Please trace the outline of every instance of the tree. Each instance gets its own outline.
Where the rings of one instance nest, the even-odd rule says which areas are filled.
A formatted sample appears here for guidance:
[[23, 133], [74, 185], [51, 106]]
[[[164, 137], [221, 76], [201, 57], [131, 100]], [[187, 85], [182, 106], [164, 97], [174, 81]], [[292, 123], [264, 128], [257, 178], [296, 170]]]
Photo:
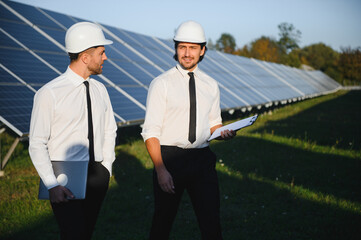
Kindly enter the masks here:
[[323, 43], [317, 43], [319, 44], [314, 44], [304, 47], [301, 52], [301, 55], [306, 62], [301, 62], [303, 63], [311, 66], [316, 69], [318, 69], [322, 71], [325, 71], [328, 67], [332, 66], [336, 66], [338, 61], [338, 53], [328, 46]]
[[361, 47], [356, 48], [352, 50], [349, 46], [348, 48], [341, 48], [341, 53], [339, 57], [338, 65], [340, 69], [341, 74], [342, 72], [343, 79], [346, 83], [350, 82], [354, 84], [361, 84]]
[[287, 58], [284, 64], [289, 65], [289, 66], [299, 68], [301, 65], [300, 52], [301, 50], [297, 48], [295, 49], [293, 49], [287, 56]]
[[339, 53], [333, 50], [331, 47], [327, 46], [323, 43], [319, 43], [304, 47], [300, 53], [300, 58], [302, 63], [313, 67], [314, 68], [322, 71], [337, 81], [341, 81], [341, 75], [338, 66]]
[[235, 52], [236, 44], [234, 37], [230, 34], [226, 33], [223, 33], [219, 39], [217, 40], [216, 45], [216, 49], [220, 51], [222, 51], [226, 53], [233, 53]]
[[298, 30], [291, 24], [285, 22], [278, 25], [280, 40], [279, 38], [279, 43], [286, 53], [288, 53], [294, 49], [297, 48], [299, 48], [298, 44], [300, 40], [301, 36], [301, 32]]
[[245, 46], [241, 49], [240, 48], [235, 51], [234, 54], [239, 56], [250, 57], [251, 57], [250, 55], [250, 51], [248, 46], [247, 45], [243, 45]]
[[262, 36], [262, 37], [256, 40], [251, 43], [251, 48], [249, 52], [249, 56], [260, 60], [278, 63], [281, 63], [282, 56], [282, 52], [277, 42], [274, 40], [268, 37]]

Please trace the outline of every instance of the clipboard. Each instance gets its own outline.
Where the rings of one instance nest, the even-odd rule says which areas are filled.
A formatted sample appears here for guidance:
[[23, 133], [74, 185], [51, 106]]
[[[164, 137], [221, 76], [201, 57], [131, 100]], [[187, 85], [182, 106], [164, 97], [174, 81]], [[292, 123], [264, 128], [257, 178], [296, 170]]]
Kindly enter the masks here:
[[240, 120], [235, 122], [221, 127], [215, 130], [208, 140], [207, 140], [208, 142], [220, 136], [221, 136], [221, 132], [225, 130], [232, 130], [237, 131], [245, 127], [251, 126], [257, 119], [258, 117], [258, 115], [254, 115], [254, 116], [244, 119]]
[[[69, 189], [73, 194], [75, 199], [85, 199], [86, 191], [87, 180], [88, 168], [88, 161], [51, 161], [54, 172], [55, 175], [59, 184]], [[39, 192], [38, 199], [43, 200], [49, 199], [49, 192], [47, 188], [40, 178], [39, 188]]]

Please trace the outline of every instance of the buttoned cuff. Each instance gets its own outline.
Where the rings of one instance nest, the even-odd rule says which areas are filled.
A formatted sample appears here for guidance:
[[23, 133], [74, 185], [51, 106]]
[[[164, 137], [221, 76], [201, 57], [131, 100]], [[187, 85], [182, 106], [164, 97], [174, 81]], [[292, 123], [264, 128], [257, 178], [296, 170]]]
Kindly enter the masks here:
[[44, 184], [48, 190], [59, 185], [60, 185], [57, 180], [55, 176], [56, 175], [51, 175], [49, 176], [48, 176], [43, 179], [42, 179]]

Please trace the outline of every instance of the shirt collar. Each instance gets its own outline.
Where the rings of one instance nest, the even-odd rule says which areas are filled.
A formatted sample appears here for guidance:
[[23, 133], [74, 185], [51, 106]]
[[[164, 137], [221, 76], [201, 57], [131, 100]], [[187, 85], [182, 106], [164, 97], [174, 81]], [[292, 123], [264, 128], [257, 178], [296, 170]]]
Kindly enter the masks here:
[[[189, 78], [188, 72], [190, 71], [183, 69], [181, 65], [179, 64], [178, 63], [176, 67], [177, 69], [181, 74], [184, 78]], [[198, 64], [197, 64], [196, 68], [193, 70], [194, 76], [197, 76], [199, 71]]]
[[90, 77], [88, 77], [88, 78], [84, 80], [81, 76], [77, 74], [68, 66], [68, 67], [65, 73], [69, 79], [74, 85], [74, 86], [78, 86], [82, 84], [83, 84], [84, 81], [89, 81], [90, 79]]

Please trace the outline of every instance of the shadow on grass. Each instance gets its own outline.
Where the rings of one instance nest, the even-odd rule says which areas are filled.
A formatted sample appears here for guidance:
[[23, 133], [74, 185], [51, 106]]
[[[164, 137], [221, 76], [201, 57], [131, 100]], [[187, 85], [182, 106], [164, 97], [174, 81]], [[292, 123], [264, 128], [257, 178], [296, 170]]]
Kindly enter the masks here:
[[139, 160], [125, 152], [121, 151], [117, 151], [117, 158], [113, 166], [113, 173], [117, 186], [110, 189], [103, 205], [101, 215], [98, 221], [97, 230], [94, 235], [94, 239], [146, 239], [146, 236], [150, 227], [150, 221], [153, 209], [152, 186], [152, 171], [143, 167]]
[[[331, 194], [339, 198], [344, 198], [355, 201], [360, 200], [360, 181], [359, 174], [360, 170], [347, 163], [353, 163], [351, 159], [341, 157], [315, 154], [310, 153], [262, 140], [243, 137], [237, 137], [234, 141], [235, 145], [239, 146], [239, 151], [224, 154], [230, 144], [222, 143], [214, 144], [212, 147], [229, 169], [240, 172], [243, 178], [239, 179], [219, 171], [219, 176], [221, 192], [221, 214], [224, 239], [358, 239], [361, 233], [359, 229], [361, 222], [361, 215], [335, 206], [297, 198], [290, 190], [278, 188], [271, 184], [250, 178], [248, 174], [255, 174], [266, 179], [282, 181], [288, 184], [294, 176], [296, 186], [300, 185], [313, 191]], [[114, 165], [114, 175], [117, 185], [110, 189], [105, 200], [93, 239], [115, 239], [130, 240], [147, 239], [148, 231], [150, 226], [153, 208], [152, 184], [151, 179], [152, 171], [143, 167], [139, 160], [124, 152], [120, 152]], [[186, 194], [182, 201], [172, 232], [172, 239], [200, 239], [199, 232], [192, 208]], [[54, 218], [46, 217], [5, 239], [57, 239], [57, 233]], [[279, 156], [276, 160], [272, 154]], [[265, 156], [268, 151], [269, 155]]]
[[[361, 223], [361, 212], [352, 211], [341, 208], [334, 204], [328, 204], [323, 200], [317, 201], [304, 199], [292, 192], [291, 187], [277, 187], [278, 184], [290, 186], [293, 178], [295, 187], [301, 187], [313, 194], [330, 194], [335, 196], [337, 202], [341, 199], [346, 199], [361, 208], [360, 199], [361, 179], [359, 174], [361, 170], [359, 163], [353, 159], [330, 155], [313, 153], [259, 139], [244, 137], [234, 139], [233, 146], [238, 145], [238, 150], [228, 149], [229, 153], [220, 157], [225, 166], [233, 172], [239, 172], [242, 177], [237, 180], [226, 174], [219, 174], [222, 198], [222, 216], [225, 239], [358, 239], [361, 235], [361, 231], [359, 227]], [[213, 145], [215, 153], [227, 151], [228, 146], [223, 143]], [[253, 176], [257, 177], [261, 180], [256, 180]]]
[[[361, 160], [330, 154], [315, 153], [310, 151], [305, 151], [294, 147], [250, 137], [241, 137], [234, 139], [232, 146], [238, 146], [237, 154], [231, 147], [228, 154], [224, 154], [221, 157], [225, 165], [234, 171], [238, 171], [244, 176], [251, 174], [273, 181], [279, 181], [290, 185], [292, 181], [294, 185], [301, 186], [315, 193], [320, 192], [320, 193], [332, 195], [339, 199], [343, 199], [351, 201], [357, 201], [361, 204]], [[220, 151], [224, 152], [227, 147], [226, 145], [214, 146], [216, 152]]]
[[274, 133], [276, 135], [292, 138], [298, 138], [303, 140], [310, 141], [325, 146], [335, 146], [336, 148], [348, 150], [361, 150], [361, 113], [360, 109], [361, 97], [361, 91], [351, 91], [332, 100], [321, 103], [300, 113], [286, 119], [279, 121], [268, 121], [265, 128], [255, 130], [258, 132]]
[[[221, 195], [221, 216], [224, 240], [254, 239], [360, 239], [361, 233], [361, 191], [361, 169], [360, 160], [329, 153], [323, 154], [308, 151], [258, 138], [239, 136], [231, 141], [212, 144], [212, 148], [224, 165], [218, 164]], [[153, 211], [152, 170], [145, 168], [139, 159], [125, 152], [118, 151], [114, 168], [114, 179], [116, 183], [108, 192], [99, 218], [93, 239], [106, 239], [138, 240], [147, 239]], [[359, 94], [352, 92], [333, 100], [322, 103], [287, 119], [269, 123], [262, 129], [255, 131], [270, 133], [287, 137], [304, 137], [307, 131], [307, 140], [327, 146], [334, 146], [337, 139], [340, 141], [337, 147], [350, 150], [349, 141], [353, 141], [353, 149], [360, 150], [360, 117], [359, 112], [353, 114], [350, 101], [360, 104]], [[201, 239], [190, 201], [185, 193], [173, 228], [171, 239]], [[13, 233], [8, 239], [57, 239], [55, 220], [46, 216], [30, 226], [24, 226], [23, 230]], [[290, 185], [293, 181], [295, 188], [299, 187], [315, 195], [316, 200], [309, 200], [296, 194], [290, 187], [282, 188], [277, 184]], [[336, 204], [317, 200], [317, 194], [330, 195], [336, 200]], [[342, 199], [358, 207], [351, 210], [339, 203]], [[340, 114], [336, 107], [347, 105]], [[351, 126], [354, 130], [348, 131]], [[227, 173], [227, 168], [232, 173]], [[238, 177], [233, 173], [238, 173]]]

